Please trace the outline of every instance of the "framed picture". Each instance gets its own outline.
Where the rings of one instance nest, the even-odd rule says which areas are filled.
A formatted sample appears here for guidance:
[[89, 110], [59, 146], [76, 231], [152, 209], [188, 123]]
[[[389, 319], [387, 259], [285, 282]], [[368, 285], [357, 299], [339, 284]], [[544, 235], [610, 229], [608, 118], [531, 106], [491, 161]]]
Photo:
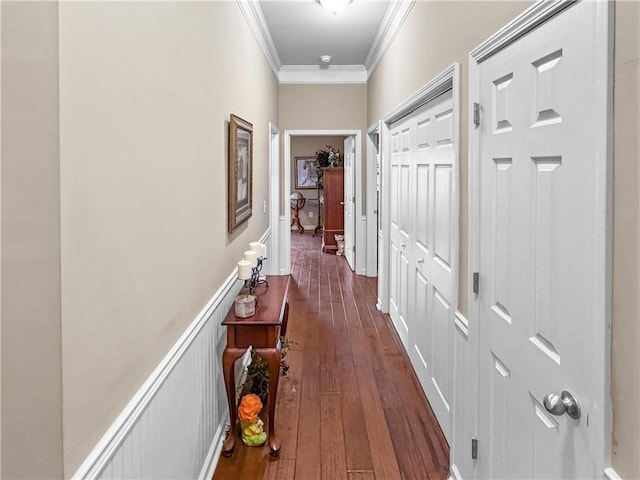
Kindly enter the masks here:
[[317, 188], [318, 176], [318, 172], [316, 164], [316, 157], [312, 156], [307, 156], [303, 157], [294, 157], [295, 173], [295, 189], [313, 189]]
[[252, 213], [252, 175], [253, 153], [253, 128], [252, 124], [232, 114], [230, 118], [229, 129], [229, 138], [228, 199], [228, 231], [231, 232], [251, 217]]

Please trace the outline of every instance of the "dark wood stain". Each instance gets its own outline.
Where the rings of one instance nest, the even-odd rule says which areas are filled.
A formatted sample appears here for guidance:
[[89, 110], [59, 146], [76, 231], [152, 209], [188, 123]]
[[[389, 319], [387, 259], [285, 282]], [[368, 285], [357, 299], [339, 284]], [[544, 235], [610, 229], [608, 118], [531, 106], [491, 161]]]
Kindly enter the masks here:
[[288, 376], [280, 378], [276, 415], [277, 431], [281, 445], [280, 458], [271, 458], [267, 446], [258, 448], [247, 447], [238, 442], [232, 458], [220, 457], [213, 480], [309, 480], [334, 479], [357, 480], [446, 479], [449, 468], [449, 448], [422, 390], [388, 316], [376, 309], [377, 279], [354, 275], [343, 257], [321, 252], [321, 239], [307, 234], [292, 233], [292, 276], [289, 288], [289, 312], [288, 335], [291, 345], [287, 358], [289, 367]]

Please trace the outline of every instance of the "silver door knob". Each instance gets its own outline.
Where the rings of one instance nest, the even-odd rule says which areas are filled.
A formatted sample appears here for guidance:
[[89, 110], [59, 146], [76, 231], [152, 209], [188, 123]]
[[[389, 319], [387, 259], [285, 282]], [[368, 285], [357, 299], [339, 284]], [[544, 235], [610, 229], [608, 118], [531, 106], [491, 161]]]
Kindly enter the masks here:
[[416, 263], [420, 264], [424, 263], [424, 259], [422, 258], [418, 258]]
[[581, 415], [581, 408], [575, 396], [570, 391], [562, 391], [561, 395], [554, 394], [552, 393], [545, 396], [543, 401], [545, 409], [550, 413], [557, 416], [561, 416], [565, 413], [575, 420], [579, 419]]
[[342, 201], [338, 203], [340, 203], [340, 205], [345, 205], [345, 203], [346, 202]]
[[405, 248], [406, 247], [406, 243], [401, 243], [401, 248]]

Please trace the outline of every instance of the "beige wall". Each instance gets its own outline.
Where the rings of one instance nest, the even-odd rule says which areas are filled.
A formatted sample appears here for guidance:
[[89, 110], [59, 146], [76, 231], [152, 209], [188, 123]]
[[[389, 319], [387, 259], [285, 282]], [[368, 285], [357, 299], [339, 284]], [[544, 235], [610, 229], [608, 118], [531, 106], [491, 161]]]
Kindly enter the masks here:
[[281, 131], [292, 129], [300, 130], [311, 129], [366, 129], [367, 89], [365, 84], [307, 85], [293, 85], [285, 84], [279, 86], [279, 127]]
[[[288, 130], [363, 130], [361, 151], [365, 153], [364, 134], [368, 126], [367, 121], [367, 86], [363, 84], [305, 84], [299, 85], [285, 84], [279, 86], [279, 127], [281, 132]], [[365, 169], [362, 168], [362, 178], [365, 179]]]
[[[640, 303], [638, 294], [640, 287], [640, 196], [638, 192], [640, 151], [638, 143], [640, 101], [639, 48], [640, 2], [624, 2], [616, 3], [615, 105], [614, 212], [614, 241], [612, 371], [613, 419], [612, 465], [624, 479], [640, 478], [640, 418], [638, 412], [640, 401]], [[383, 116], [411, 94], [455, 61], [461, 63], [460, 102], [461, 109], [460, 122], [460, 310], [467, 313], [467, 268], [468, 228], [467, 130], [468, 52], [528, 7], [530, 2], [430, 2], [416, 2], [407, 20], [368, 85], [368, 123], [372, 123]], [[455, 28], [445, 19], [455, 19]]]
[[[342, 154], [344, 150], [344, 136], [295, 136], [291, 138], [291, 181], [290, 190], [292, 193], [295, 189], [295, 178], [296, 174], [295, 165], [295, 157], [307, 156], [311, 156], [315, 158], [315, 152], [321, 149], [326, 150], [327, 145], [331, 146]], [[306, 199], [308, 199], [304, 209], [299, 212], [300, 223], [304, 226], [316, 226], [318, 223], [318, 214], [317, 189], [299, 189], [298, 191], [303, 194]]]
[[[368, 124], [377, 121], [454, 62], [461, 63], [460, 84], [460, 128], [459, 132], [460, 146], [459, 176], [460, 188], [459, 207], [460, 213], [459, 308], [465, 315], [467, 310], [466, 286], [468, 282], [467, 263], [468, 232], [467, 159], [468, 155], [467, 136], [468, 55], [471, 50], [527, 8], [531, 2], [515, 1], [494, 2], [474, 1], [418, 1], [415, 5], [396, 38], [368, 83]], [[455, 25], [446, 19], [455, 20]]]
[[[61, 2], [60, 7], [60, 154], [62, 266], [62, 311], [65, 477], [72, 475], [114, 419], [233, 269], [250, 241], [257, 240], [268, 228], [268, 214], [263, 213], [263, 201], [268, 200], [268, 122], [278, 122], [278, 86], [236, 2]], [[254, 124], [253, 217], [230, 236], [227, 232], [227, 148], [228, 120], [231, 112]]]
[[0, 184], [2, 193], [0, 218], [2, 239], [0, 255], [1, 277], [1, 377], [2, 469], [0, 477], [8, 479], [42, 479], [61, 478], [63, 469], [62, 450], [62, 426], [60, 288], [60, 216], [58, 134], [58, 15], [56, 2], [2, 2], [2, 91], [1, 134], [2, 138]]
[[616, 2], [616, 17], [614, 87], [614, 223], [613, 280], [612, 375], [613, 415], [612, 463], [618, 474], [626, 480], [640, 478], [640, 344], [640, 195], [638, 187], [640, 183], [640, 143], [638, 133], [640, 129], [640, 3], [635, 1]]

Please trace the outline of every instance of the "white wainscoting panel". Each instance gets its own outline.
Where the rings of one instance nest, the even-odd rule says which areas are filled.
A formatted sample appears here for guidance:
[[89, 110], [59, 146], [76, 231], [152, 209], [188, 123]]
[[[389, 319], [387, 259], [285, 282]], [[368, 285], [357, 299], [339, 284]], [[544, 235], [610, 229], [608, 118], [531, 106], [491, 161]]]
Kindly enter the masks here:
[[[225, 329], [220, 325], [242, 285], [237, 279], [235, 269], [124, 409], [72, 478], [83, 479], [210, 479], [217, 464], [228, 422], [228, 410], [221, 366], [221, 358], [226, 340]], [[270, 230], [259, 240], [270, 248]]]

